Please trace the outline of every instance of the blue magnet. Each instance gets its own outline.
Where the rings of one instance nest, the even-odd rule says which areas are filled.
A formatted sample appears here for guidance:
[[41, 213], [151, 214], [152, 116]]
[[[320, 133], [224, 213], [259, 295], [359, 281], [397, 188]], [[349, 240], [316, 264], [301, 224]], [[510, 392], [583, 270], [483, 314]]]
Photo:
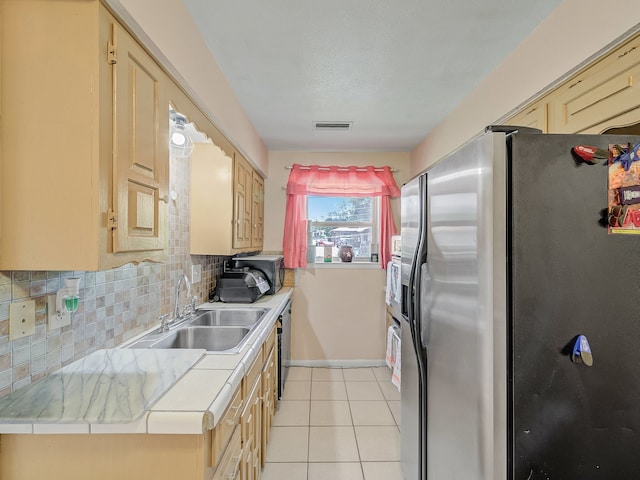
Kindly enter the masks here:
[[579, 335], [576, 340], [572, 351], [571, 360], [576, 364], [583, 363], [587, 366], [593, 366], [593, 358], [590, 346], [588, 341], [585, 335]]

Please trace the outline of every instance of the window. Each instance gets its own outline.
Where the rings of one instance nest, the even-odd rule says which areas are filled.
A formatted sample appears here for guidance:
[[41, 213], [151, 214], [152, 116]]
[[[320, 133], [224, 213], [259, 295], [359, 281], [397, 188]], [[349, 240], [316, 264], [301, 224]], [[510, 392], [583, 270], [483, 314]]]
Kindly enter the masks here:
[[378, 232], [379, 204], [378, 199], [374, 197], [361, 197], [307, 196], [307, 208], [309, 251], [309, 261], [324, 262], [325, 247], [331, 247], [333, 261], [340, 261], [338, 253], [341, 246], [350, 245], [353, 249], [353, 261], [370, 261], [372, 253], [378, 253], [377, 239], [379, 238]]
[[[313, 255], [315, 262], [316, 252], [308, 249], [314, 243], [307, 237], [317, 234], [317, 241], [330, 241], [335, 238], [336, 243], [359, 240], [360, 244], [358, 255], [361, 259], [366, 258], [366, 252], [371, 253], [372, 239], [378, 240], [381, 267], [385, 268], [391, 257], [389, 246], [391, 237], [396, 231], [390, 205], [390, 197], [400, 196], [400, 191], [393, 177], [390, 167], [328, 166], [313, 165], [305, 166], [293, 164], [287, 184], [287, 198], [283, 242], [283, 254], [287, 268], [304, 268], [309, 257]], [[324, 201], [317, 197], [332, 198], [335, 203], [331, 206], [314, 211], [314, 208]], [[312, 218], [320, 219], [314, 227]], [[311, 210], [309, 210], [309, 199], [313, 199]], [[332, 250], [332, 257], [338, 253]]]

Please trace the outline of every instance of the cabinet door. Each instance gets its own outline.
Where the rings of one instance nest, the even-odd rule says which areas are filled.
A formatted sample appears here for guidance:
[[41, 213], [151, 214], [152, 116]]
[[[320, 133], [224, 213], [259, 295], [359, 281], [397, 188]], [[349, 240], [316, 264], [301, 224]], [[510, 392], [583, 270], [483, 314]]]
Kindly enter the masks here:
[[235, 432], [215, 473], [212, 480], [238, 480], [242, 477], [243, 464], [243, 448], [241, 447], [240, 430], [236, 428]]
[[264, 225], [264, 181], [258, 173], [254, 171], [252, 178], [252, 205], [251, 220], [252, 230], [251, 247], [263, 247]]
[[119, 25], [113, 24], [113, 42], [116, 53], [113, 66], [114, 143], [113, 176], [113, 211], [110, 216], [115, 220], [109, 219], [113, 230], [113, 252], [161, 250], [166, 249], [167, 237], [167, 205], [159, 199], [167, 193], [168, 175], [168, 107], [167, 78], [157, 65], [135, 41]]
[[[242, 480], [254, 480], [258, 478], [255, 475], [256, 469], [254, 452], [256, 448], [260, 449], [261, 443], [261, 401], [262, 385], [260, 376], [258, 375], [246, 399], [245, 407], [241, 417], [241, 429], [242, 447], [244, 454], [242, 465]], [[258, 457], [258, 473], [260, 466], [260, 460]]]
[[546, 101], [536, 103], [528, 107], [506, 122], [509, 125], [513, 125], [522, 126], [540, 129], [544, 133], [548, 133], [547, 116], [547, 105]]
[[246, 248], [251, 246], [251, 218], [252, 202], [251, 198], [252, 176], [252, 168], [237, 151], [234, 157], [235, 162], [234, 167], [234, 198], [233, 239], [232, 246], [237, 249]]
[[262, 418], [261, 447], [261, 465], [263, 468], [266, 460], [266, 447], [269, 440], [273, 417], [275, 413], [274, 395], [275, 387], [275, 348], [272, 348], [266, 360], [262, 374], [263, 387]]
[[[253, 400], [254, 422], [255, 420], [254, 431], [253, 460], [254, 475], [253, 476], [254, 480], [259, 480], [261, 471], [263, 465], [262, 460], [264, 456], [264, 451], [262, 448], [262, 440], [261, 442], [262, 434], [262, 398], [258, 393]], [[261, 383], [259, 380], [256, 391], [260, 392]]]
[[190, 158], [191, 165], [190, 174], [190, 236], [190, 253], [200, 255], [227, 255], [231, 253], [233, 232], [232, 223], [233, 201], [233, 160], [221, 149], [215, 145], [206, 143], [196, 143]]
[[[552, 133], [601, 133], [608, 126], [621, 126], [637, 121], [640, 116], [640, 93], [638, 89], [638, 80], [640, 76], [640, 38], [636, 38], [584, 72], [571, 80], [552, 94], [552, 112], [551, 123]], [[636, 112], [630, 116], [628, 112]]]
[[242, 451], [241, 467], [240, 472], [240, 476], [241, 480], [255, 480], [255, 473], [253, 457], [253, 445], [251, 441], [247, 443], [243, 444]]

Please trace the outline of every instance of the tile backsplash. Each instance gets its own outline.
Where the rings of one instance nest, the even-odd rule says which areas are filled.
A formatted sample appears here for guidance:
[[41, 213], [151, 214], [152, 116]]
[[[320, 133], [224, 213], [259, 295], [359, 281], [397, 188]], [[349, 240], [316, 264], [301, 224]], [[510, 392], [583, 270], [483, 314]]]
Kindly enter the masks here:
[[[170, 189], [178, 195], [169, 205], [169, 261], [163, 264], [143, 263], [138, 265], [128, 264], [112, 270], [92, 272], [64, 271], [0, 271], [0, 397], [28, 384], [98, 349], [115, 347], [156, 324], [158, 315], [168, 313], [172, 316], [177, 280], [184, 271], [190, 279], [191, 265], [198, 264], [202, 265], [202, 277], [200, 283], [192, 285], [192, 294], [197, 296], [199, 302], [204, 302], [222, 271], [226, 257], [214, 256], [197, 256], [189, 254], [189, 160], [172, 158], [170, 164]], [[47, 295], [57, 292], [63, 283], [63, 277], [80, 277], [80, 302], [78, 311], [72, 314], [71, 325], [48, 331], [46, 304]], [[9, 307], [12, 302], [30, 298], [36, 301], [36, 327], [34, 335], [9, 342]]]

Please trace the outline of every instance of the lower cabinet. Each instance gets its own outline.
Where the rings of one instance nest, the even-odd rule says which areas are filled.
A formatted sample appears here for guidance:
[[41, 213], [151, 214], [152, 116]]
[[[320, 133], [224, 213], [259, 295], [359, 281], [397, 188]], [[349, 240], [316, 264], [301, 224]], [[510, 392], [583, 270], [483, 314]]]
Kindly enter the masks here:
[[[200, 434], [37, 434], [0, 434], [0, 479], [33, 480], [111, 480], [115, 479], [194, 480], [210, 480], [215, 477], [220, 469], [213, 466], [211, 458], [211, 431]], [[220, 466], [231, 455], [234, 449], [232, 440], [222, 456]], [[239, 427], [235, 427], [232, 438], [237, 440], [239, 436]], [[34, 461], [35, 452], [38, 460]]]
[[211, 431], [211, 444], [210, 464], [214, 472], [213, 480], [232, 480], [239, 479], [241, 475], [242, 450], [241, 433], [241, 416], [244, 403], [241, 386], [239, 386], [236, 390], [229, 405], [214, 430]]
[[266, 450], [276, 406], [277, 396], [277, 353], [274, 346], [267, 355], [262, 374], [262, 396], [263, 400], [262, 405], [262, 413], [261, 460], [261, 467], [264, 467], [266, 459]]
[[260, 457], [262, 428], [261, 418], [262, 414], [261, 404], [262, 380], [260, 376], [257, 376], [251, 388], [250, 393], [244, 405], [244, 409], [241, 418], [241, 435], [243, 456], [241, 472], [241, 476], [242, 480], [256, 480], [259, 478], [261, 469]]
[[[115, 478], [167, 480], [259, 480], [265, 460], [265, 454], [277, 398], [277, 359], [276, 330], [274, 326], [219, 421], [214, 429], [200, 434], [173, 435], [169, 434], [64, 434], [57, 435], [9, 434], [0, 435], [0, 479], [38, 480], [44, 478], [48, 480], [111, 480]], [[38, 462], [32, 461], [37, 451]]]
[[236, 427], [233, 434], [230, 442], [216, 469], [213, 480], [239, 480], [241, 477], [241, 463], [243, 451], [241, 443], [241, 432], [239, 427]]
[[[214, 480], [225, 479], [258, 480], [266, 460], [266, 450], [277, 400], [277, 329], [274, 325], [260, 351], [245, 373], [242, 384], [213, 434], [212, 443], [212, 459], [216, 460]], [[235, 428], [239, 438], [237, 443], [232, 439], [223, 454], [220, 449], [220, 443], [229, 437], [230, 428]], [[236, 415], [239, 423], [236, 429]], [[236, 399], [241, 396], [241, 401]]]

